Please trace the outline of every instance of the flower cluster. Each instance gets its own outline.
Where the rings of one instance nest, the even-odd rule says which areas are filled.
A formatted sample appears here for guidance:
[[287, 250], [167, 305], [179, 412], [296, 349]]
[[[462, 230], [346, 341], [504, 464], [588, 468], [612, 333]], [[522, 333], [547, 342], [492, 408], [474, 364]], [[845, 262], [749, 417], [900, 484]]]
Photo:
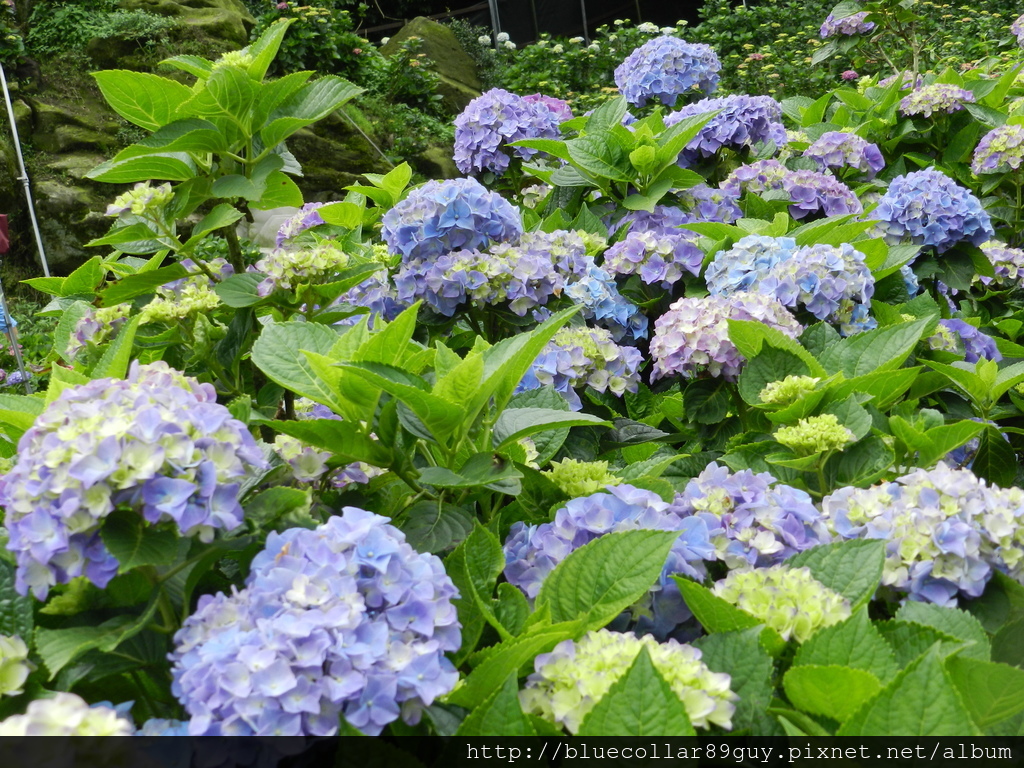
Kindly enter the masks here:
[[311, 228], [325, 223], [318, 212], [319, 208], [329, 204], [324, 201], [304, 204], [299, 211], [281, 225], [275, 237], [275, 245], [278, 249], [288, 240]]
[[124, 303], [109, 307], [99, 308], [89, 304], [84, 313], [77, 322], [69, 338], [65, 354], [69, 360], [74, 360], [78, 353], [90, 344], [97, 345], [114, 336], [126, 321], [131, 310], [131, 303]]
[[[382, 266], [379, 271], [371, 275], [355, 286], [336, 298], [333, 305], [347, 305], [351, 307], [360, 307], [369, 310], [370, 320], [370, 327], [374, 327], [375, 319], [381, 317], [387, 321], [391, 321], [404, 309], [404, 305], [399, 302], [396, 289], [386, 267]], [[355, 314], [352, 318], [340, 321], [345, 324], [357, 322], [360, 317]]]
[[762, 283], [777, 265], [790, 259], [797, 250], [797, 244], [793, 238], [783, 237], [778, 238], [758, 235], [749, 235], [737, 241], [729, 250], [717, 252], [706, 269], [705, 278], [709, 293], [716, 295], [727, 296], [740, 292], [759, 290]]
[[968, 469], [952, 469], [941, 462], [932, 470], [919, 469], [892, 482], [865, 489], [846, 487], [822, 499], [822, 511], [830, 527], [839, 537], [885, 539], [888, 543], [882, 583], [909, 594], [910, 599], [955, 607], [957, 595], [980, 597], [994, 566], [1020, 579], [1024, 562], [1024, 492], [1020, 488], [1002, 489], [988, 486]]
[[790, 257], [772, 268], [766, 281], [772, 285], [761, 285], [762, 290], [769, 290], [787, 307], [804, 306], [809, 313], [819, 320], [849, 322], [854, 305], [867, 306], [874, 292], [874, 278], [866, 264], [866, 256], [846, 242], [838, 246], [819, 244], [800, 248]]
[[608, 461], [597, 461], [589, 462], [566, 458], [559, 462], [555, 461], [551, 463], [550, 469], [541, 473], [546, 476], [566, 495], [573, 498], [591, 495], [603, 490], [609, 485], [616, 485], [621, 484], [622, 480], [608, 471]]
[[796, 553], [830, 540], [829, 532], [812, 500], [805, 492], [777, 482], [770, 474], [743, 470], [735, 473], [712, 462], [674, 498], [669, 511], [683, 518], [698, 517], [706, 524], [716, 559], [723, 561], [730, 570], [775, 565]]
[[326, 462], [332, 455], [328, 452], [322, 452], [296, 438], [286, 435], [279, 435], [275, 438], [274, 449], [278, 456], [287, 464], [294, 479], [301, 483], [316, 483], [328, 468]]
[[827, 17], [821, 27], [819, 33], [822, 38], [826, 38], [836, 35], [850, 35], [865, 34], [872, 31], [875, 27], [875, 23], [865, 20], [869, 12], [859, 12], [837, 19], [831, 12]]
[[980, 246], [983, 252], [992, 264], [995, 274], [994, 278], [980, 277], [983, 283], [995, 282], [1005, 286], [1017, 286], [1024, 278], [1024, 250], [1010, 247], [998, 241], [989, 241]]
[[936, 83], [917, 88], [901, 100], [899, 108], [901, 113], [908, 116], [921, 115], [929, 118], [934, 112], [942, 112], [950, 114], [963, 109], [965, 104], [975, 102], [975, 97], [972, 92], [951, 84], [940, 84]]
[[1021, 15], [1010, 25], [1010, 32], [1015, 35], [1018, 43], [1020, 47], [1024, 47], [1024, 15]]
[[133, 724], [114, 709], [106, 706], [90, 706], [80, 697], [74, 693], [60, 692], [50, 698], [33, 700], [24, 714], [11, 716], [0, 723], [0, 736], [132, 736], [135, 730]]
[[[471, 101], [455, 120], [454, 160], [460, 172], [466, 174], [478, 174], [488, 170], [500, 175], [508, 168], [510, 160], [505, 145], [519, 140], [544, 138], [551, 139], [560, 137], [559, 123], [564, 120], [564, 111], [560, 106], [554, 109], [541, 99], [527, 99], [499, 88], [493, 88]], [[532, 157], [538, 151], [522, 147], [508, 148], [515, 156], [525, 159]]]
[[170, 182], [154, 187], [148, 181], [136, 184], [132, 189], [119, 195], [106, 209], [105, 216], [120, 217], [125, 214], [130, 214], [134, 216], [160, 216], [165, 205], [173, 199], [173, 192]]
[[1002, 173], [1019, 169], [1024, 161], [1024, 125], [1007, 124], [991, 130], [983, 136], [974, 152], [971, 166], [973, 174], [980, 175], [988, 173]]
[[256, 263], [255, 269], [266, 276], [257, 286], [257, 294], [263, 298], [277, 290], [291, 290], [303, 284], [315, 284], [343, 269], [349, 265], [350, 256], [331, 242], [325, 241], [316, 245], [295, 250], [275, 248]]
[[805, 376], [788, 375], [784, 379], [768, 383], [760, 392], [758, 396], [761, 403], [785, 407], [798, 401], [807, 394], [815, 390], [820, 378]]
[[565, 287], [564, 295], [582, 307], [581, 315], [587, 320], [591, 320], [610, 331], [614, 340], [618, 341], [645, 338], [648, 331], [648, 319], [637, 306], [621, 295], [617, 287], [614, 277], [604, 269], [592, 264], [583, 275], [575, 278]]
[[964, 239], [978, 246], [995, 236], [990, 217], [976, 197], [940, 171], [928, 168], [895, 178], [870, 216], [880, 222], [879, 229], [889, 244], [898, 244], [908, 238], [916, 244], [933, 246], [940, 254]]
[[25, 683], [29, 675], [35, 668], [35, 664], [28, 660], [28, 647], [22, 638], [16, 635], [12, 636], [0, 635], [0, 696], [13, 696], [21, 694]]
[[518, 211], [497, 193], [489, 191], [475, 179], [433, 180], [416, 189], [383, 216], [381, 235], [392, 254], [401, 254], [404, 260], [415, 258], [428, 259], [456, 249], [486, 248], [492, 242], [516, 241], [523, 232], [522, 220]]
[[805, 170], [790, 171], [775, 160], [763, 160], [739, 167], [722, 182], [722, 188], [738, 195], [745, 191], [756, 193], [774, 190], [781, 190], [787, 193], [792, 203], [789, 210], [793, 218], [800, 219], [813, 214], [823, 213], [826, 217], [863, 212], [863, 206], [851, 189], [830, 173]]
[[513, 524], [504, 546], [506, 561], [504, 573], [507, 580], [531, 598], [536, 597], [545, 579], [563, 559], [575, 550], [607, 533], [643, 529], [650, 530], [679, 531], [679, 537], [673, 545], [659, 580], [651, 588], [653, 632], [664, 635], [691, 616], [670, 574], [682, 573], [701, 579], [705, 573], [703, 561], [715, 556], [706, 521], [697, 517], [683, 518], [669, 511], [669, 505], [654, 493], [628, 484], [608, 485], [606, 491], [573, 499], [557, 511], [552, 522], [532, 526], [519, 521]]
[[126, 380], [102, 379], [66, 389], [47, 407], [19, 442], [18, 459], [12, 470], [0, 478], [0, 503], [6, 510], [5, 524], [10, 536], [8, 547], [17, 557], [16, 587], [23, 595], [30, 589], [40, 600], [45, 598], [51, 586], [84, 575], [102, 589], [116, 573], [119, 565], [99, 535], [104, 519], [119, 507], [134, 509], [151, 525], [170, 519], [184, 535], [210, 540], [215, 529], [231, 530], [243, 522], [238, 496], [240, 485], [251, 473], [267, 465], [262, 453], [245, 426], [217, 402], [214, 387], [183, 376], [162, 362], [142, 365], [135, 361]]
[[717, 222], [731, 224], [743, 216], [742, 212], [738, 204], [738, 196], [729, 190], [719, 189], [711, 187], [706, 184], [699, 184], [679, 192], [679, 198], [689, 211], [690, 220], [694, 222]]
[[632, 231], [624, 239], [613, 245], [605, 252], [603, 266], [607, 270], [618, 275], [638, 274], [645, 284], [659, 284], [667, 290], [682, 278], [684, 270], [693, 275], [699, 275], [704, 255], [697, 243], [700, 237], [693, 233], [680, 230], [676, 233], [659, 236], [651, 232]]
[[614, 80], [621, 93], [631, 105], [642, 107], [651, 99], [657, 99], [669, 106], [674, 106], [679, 96], [695, 91], [711, 94], [717, 87], [721, 66], [717, 56], [712, 48], [705, 44], [692, 44], [674, 36], [659, 36], [636, 48], [614, 71]]
[[687, 145], [680, 157], [681, 164], [690, 165], [702, 158], [710, 157], [724, 147], [739, 150], [752, 147], [757, 144], [773, 142], [779, 148], [787, 143], [786, 131], [782, 121], [782, 106], [770, 96], [750, 96], [741, 94], [699, 101], [667, 115], [664, 121], [667, 127], [673, 125], [688, 117], [720, 110]]
[[570, 276], [583, 274], [593, 262], [586, 254], [586, 244], [577, 232], [558, 230], [552, 233], [536, 232], [524, 234], [517, 245], [502, 243], [492, 246], [488, 251], [466, 250], [454, 251], [432, 259], [408, 259], [395, 276], [398, 301], [408, 304], [421, 297], [440, 314], [452, 316], [461, 304], [471, 302], [479, 306], [491, 305], [507, 302], [511, 310], [520, 316], [537, 307], [545, 305], [552, 296], [560, 294]]
[[688, 378], [695, 378], [702, 370], [714, 377], [720, 376], [728, 381], [735, 381], [745, 360], [729, 338], [728, 319], [762, 322], [794, 339], [802, 332], [802, 326], [776, 298], [758, 293], [741, 293], [730, 297], [718, 296], [679, 299], [655, 323], [655, 332], [649, 349], [654, 361], [652, 380], [676, 373]]
[[731, 679], [728, 674], [712, 672], [701, 660], [701, 650], [671, 639], [662, 644], [649, 636], [637, 637], [631, 633], [618, 633], [603, 629], [587, 633], [580, 641], [565, 640], [548, 653], [535, 657], [535, 672], [530, 675], [520, 695], [520, 701], [524, 712], [538, 715], [563, 726], [571, 733], [576, 733], [588, 714], [616, 682], [631, 666], [642, 649], [646, 647], [654, 666], [683, 703], [690, 721], [695, 727], [706, 728], [715, 725], [730, 730], [738, 696], [730, 690]]
[[582, 403], [574, 388], [585, 386], [602, 393], [609, 390], [620, 398], [625, 391], [636, 392], [639, 384], [639, 367], [643, 358], [636, 347], [616, 345], [610, 332], [604, 329], [585, 326], [562, 327], [548, 343], [517, 386], [517, 392], [550, 385], [563, 395], [573, 410], [582, 410]]
[[795, 452], [799, 456], [809, 456], [820, 453], [840, 451], [857, 439], [854, 433], [842, 424], [835, 414], [828, 413], [800, 419], [796, 424], [779, 428], [774, 435], [776, 441]]
[[928, 341], [931, 349], [940, 349], [964, 356], [965, 363], [974, 363], [983, 358], [989, 360], [998, 361], [1002, 360], [1002, 355], [999, 351], [993, 338], [983, 333], [976, 327], [962, 320], [956, 319], [940, 319], [935, 333]]
[[691, 216], [677, 206], [656, 205], [652, 211], [637, 210], [626, 213], [613, 227], [615, 235], [625, 229], [627, 233], [644, 232], [660, 236], [685, 234], [679, 227], [691, 221]]
[[791, 638], [802, 644], [819, 630], [842, 621], [852, 615], [849, 601], [814, 579], [809, 568], [795, 568], [781, 564], [765, 568], [730, 572], [726, 578], [716, 583], [712, 589], [714, 594], [759, 619], [778, 632], [785, 641]]
[[906, 71], [901, 72], [887, 77], [878, 82], [877, 88], [889, 88], [900, 79], [901, 85], [900, 90], [906, 90], [912, 88], [921, 88], [924, 84], [924, 78], [919, 74], [915, 80], [912, 72]]
[[175, 636], [172, 689], [190, 715], [190, 735], [331, 735], [337, 732], [340, 715], [365, 734], [375, 735], [396, 718], [415, 725], [424, 707], [453, 688], [459, 675], [443, 653], [458, 649], [462, 638], [453, 599], [459, 595], [436, 556], [417, 553], [387, 518], [349, 506], [316, 530], [294, 529], [269, 535], [266, 547], [254, 560], [243, 590], [200, 598], [198, 608]]
[[878, 146], [855, 134], [841, 131], [830, 131], [824, 133], [803, 152], [803, 157], [810, 157], [818, 163], [819, 170], [824, 172], [828, 169], [854, 168], [864, 173], [867, 179], [871, 179], [884, 168], [885, 163]]
[[158, 323], [172, 324], [187, 318], [208, 314], [221, 305], [220, 298], [204, 277], [202, 280], [190, 280], [175, 293], [158, 288], [157, 294], [142, 310], [139, 315], [141, 324]]

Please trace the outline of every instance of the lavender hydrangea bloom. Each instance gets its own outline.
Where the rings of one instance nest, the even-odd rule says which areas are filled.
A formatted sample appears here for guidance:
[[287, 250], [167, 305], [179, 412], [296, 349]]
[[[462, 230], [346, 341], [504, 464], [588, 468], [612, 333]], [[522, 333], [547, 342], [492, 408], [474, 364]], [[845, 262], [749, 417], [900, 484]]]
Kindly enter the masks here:
[[1004, 243], [997, 241], [990, 241], [982, 244], [981, 248], [992, 264], [995, 274], [994, 278], [980, 277], [981, 281], [986, 284], [993, 282], [1006, 286], [1017, 286], [1024, 278], [1024, 250], [1009, 247]]
[[545, 347], [517, 386], [516, 393], [549, 385], [562, 394], [573, 410], [582, 410], [582, 403], [574, 388], [585, 386], [602, 393], [609, 390], [620, 398], [627, 391], [636, 393], [639, 382], [638, 369], [642, 360], [641, 352], [633, 346], [617, 346], [610, 332], [602, 328], [581, 327], [571, 326], [560, 329]]
[[349, 266], [350, 256], [330, 241], [325, 241], [318, 244], [297, 250], [273, 249], [255, 264], [256, 271], [266, 276], [257, 286], [257, 295], [265, 297], [277, 290], [290, 290], [302, 285], [308, 285], [326, 281], [330, 276]]
[[689, 209], [690, 222], [715, 222], [732, 224], [743, 215], [738, 203], [738, 195], [730, 190], [713, 188], [705, 184], [700, 184], [681, 191], [679, 195], [680, 199]]
[[1002, 356], [997, 347], [994, 339], [986, 334], [982, 333], [978, 328], [958, 319], [941, 319], [938, 324], [951, 336], [955, 345], [953, 351], [958, 353], [962, 350], [966, 363], [974, 363], [982, 358], [999, 362]]
[[317, 210], [330, 203], [325, 202], [314, 202], [303, 205], [299, 211], [281, 225], [275, 237], [275, 246], [279, 248], [288, 240], [311, 228], [325, 223]]
[[618, 233], [624, 229], [629, 233], [638, 232], [650, 232], [658, 236], [681, 233], [680, 225], [688, 223], [692, 218], [684, 211], [677, 207], [665, 205], [656, 205], [651, 212], [641, 210], [628, 212], [620, 219], [614, 227], [614, 232]]
[[337, 732], [340, 715], [365, 734], [374, 735], [400, 717], [410, 725], [418, 722], [423, 708], [454, 687], [460, 676], [443, 654], [458, 649], [462, 635], [453, 601], [459, 594], [436, 556], [417, 553], [388, 519], [351, 506], [315, 530], [295, 529], [269, 535], [266, 548], [254, 559], [244, 590], [201, 597], [197, 609], [175, 636], [172, 690], [190, 715], [190, 735], [331, 735]]
[[565, 122], [574, 118], [571, 107], [568, 102], [554, 97], [543, 95], [538, 93], [523, 97], [524, 101], [531, 104], [540, 104], [549, 110], [556, 118], [558, 123]]
[[574, 550], [610, 532], [641, 529], [679, 531], [680, 535], [671, 549], [663, 571], [664, 578], [653, 586], [654, 600], [656, 634], [665, 635], [690, 615], [669, 573], [682, 573], [700, 579], [706, 574], [703, 560], [713, 558], [715, 552], [705, 520], [693, 516], [684, 518], [669, 512], [669, 505], [653, 492], [623, 484], [607, 486], [607, 491], [574, 499], [556, 512], [553, 522], [529, 526], [522, 522], [514, 522], [504, 546], [506, 559], [505, 576], [509, 582], [523, 590], [528, 597], [534, 598], [551, 571]]
[[875, 22], [865, 21], [868, 14], [865, 10], [837, 20], [831, 12], [822, 25], [819, 32], [821, 38], [826, 38], [836, 35], [847, 35], [865, 34], [875, 29]]
[[889, 244], [898, 244], [907, 238], [916, 244], [933, 246], [940, 254], [964, 239], [977, 246], [995, 236], [989, 215], [975, 196], [938, 170], [930, 168], [895, 178], [870, 216], [880, 222], [879, 228]]
[[710, 157], [724, 147], [738, 150], [751, 147], [761, 142], [773, 142], [779, 148], [787, 143], [786, 131], [782, 121], [782, 111], [780, 103], [768, 96], [731, 95], [722, 98], [704, 99], [667, 115], [664, 120], [666, 126], [674, 125], [684, 118], [717, 110], [721, 110], [688, 144], [680, 156], [680, 164], [691, 165], [700, 159]]
[[919, 87], [901, 100], [899, 108], [901, 113], [908, 116], [921, 115], [929, 118], [934, 112], [944, 112], [948, 114], [964, 109], [964, 104], [976, 102], [975, 96], [972, 92], [951, 84], [936, 84]]
[[516, 241], [524, 231], [519, 211], [497, 193], [489, 191], [475, 180], [467, 178], [441, 181], [433, 180], [416, 189], [383, 216], [381, 234], [391, 253], [402, 255], [403, 259], [429, 259], [454, 250], [485, 248], [493, 242]]
[[709, 292], [714, 295], [728, 296], [740, 292], [758, 290], [761, 282], [772, 270], [778, 264], [789, 259], [797, 249], [796, 241], [792, 238], [784, 237], [776, 238], [757, 235], [748, 235], [735, 243], [731, 249], [717, 252], [704, 274]]
[[867, 179], [871, 179], [884, 168], [884, 160], [877, 145], [869, 142], [856, 134], [839, 131], [830, 131], [823, 134], [803, 152], [803, 156], [812, 158], [818, 163], [820, 172], [832, 168], [838, 169], [848, 167], [864, 172]]
[[717, 87], [721, 66], [717, 56], [712, 48], [705, 44], [692, 44], [673, 36], [661, 36], [648, 41], [634, 50], [614, 71], [614, 79], [619, 90], [629, 103], [635, 106], [643, 106], [651, 99], [657, 99], [669, 106], [674, 106], [679, 96], [695, 91], [711, 94]]
[[659, 284], [667, 290], [682, 278], [684, 270], [693, 275], [699, 275], [704, 256], [697, 244], [698, 235], [680, 230], [676, 233], [659, 236], [651, 232], [632, 232], [605, 252], [603, 267], [617, 275], [638, 274], [643, 282], [650, 285]]
[[1024, 126], [1007, 124], [994, 129], [983, 136], [974, 152], [971, 167], [974, 174], [979, 176], [988, 173], [1001, 173], [1019, 169], [1024, 161]]
[[1015, 35], [1019, 46], [1024, 48], [1024, 15], [1021, 15], [1011, 24], [1010, 29], [1011, 33]]
[[615, 341], [646, 338], [648, 330], [648, 319], [637, 306], [621, 295], [611, 274], [603, 268], [590, 264], [586, 273], [567, 284], [563, 294], [572, 301], [582, 306], [581, 314], [585, 319], [593, 321], [610, 331]]
[[241, 524], [243, 512], [238, 498], [240, 485], [251, 473], [266, 467], [266, 459], [243, 423], [231, 417], [227, 408], [217, 403], [214, 387], [180, 375], [161, 361], [144, 366], [135, 361], [126, 380], [102, 379], [66, 389], [47, 407], [20, 439], [17, 463], [0, 481], [0, 503], [6, 510], [5, 524], [10, 536], [8, 547], [17, 557], [16, 587], [22, 595], [30, 590], [44, 600], [51, 586], [83, 575], [102, 589], [117, 572], [119, 564], [99, 536], [105, 518], [120, 506], [133, 509], [152, 525], [170, 520], [182, 534], [211, 541], [215, 529], [232, 530]]
[[782, 190], [788, 195], [792, 203], [789, 208], [790, 215], [797, 220], [817, 213], [832, 216], [863, 212], [862, 204], [851, 189], [831, 174], [807, 170], [790, 171], [775, 160], [764, 160], [739, 167], [722, 182], [722, 188], [738, 195], [745, 191], [756, 193], [774, 190]]
[[994, 566], [1019, 579], [1024, 558], [1024, 491], [1018, 488], [1004, 489], [988, 486], [967, 469], [952, 469], [941, 463], [931, 470], [919, 469], [894, 481], [865, 489], [847, 487], [823, 498], [822, 513], [832, 530], [843, 539], [867, 538], [888, 540], [882, 584], [909, 594], [910, 599], [955, 607], [957, 596], [980, 597]]
[[[377, 319], [379, 316], [390, 323], [406, 307], [398, 298], [396, 288], [389, 278], [387, 268], [381, 270], [367, 278], [334, 300], [334, 304], [365, 308], [369, 310], [371, 328]], [[358, 314], [337, 323], [341, 326], [358, 322]]]
[[[529, 100], [499, 88], [494, 88], [472, 100], [455, 120], [454, 160], [460, 172], [467, 174], [478, 174], [488, 170], [500, 175], [508, 168], [510, 159], [505, 145], [518, 140], [543, 138], [554, 139], [560, 136], [559, 126], [561, 111], [554, 111], [540, 99]], [[523, 147], [509, 148], [514, 155], [523, 159], [530, 159], [538, 151]]]
[[674, 374], [694, 379], [702, 370], [714, 377], [720, 376], [728, 381], [735, 381], [745, 360], [729, 338], [728, 319], [762, 322], [794, 339], [803, 331], [802, 326], [776, 298], [756, 293], [741, 293], [730, 297], [718, 296], [679, 299], [655, 323], [655, 332], [649, 350], [655, 360], [651, 380]]
[[774, 267], [770, 273], [771, 291], [787, 307], [803, 306], [818, 320], [840, 321], [849, 320], [855, 304], [868, 305], [874, 292], [874, 278], [866, 264], [866, 256], [846, 242], [839, 246], [819, 244], [799, 249], [788, 259]]

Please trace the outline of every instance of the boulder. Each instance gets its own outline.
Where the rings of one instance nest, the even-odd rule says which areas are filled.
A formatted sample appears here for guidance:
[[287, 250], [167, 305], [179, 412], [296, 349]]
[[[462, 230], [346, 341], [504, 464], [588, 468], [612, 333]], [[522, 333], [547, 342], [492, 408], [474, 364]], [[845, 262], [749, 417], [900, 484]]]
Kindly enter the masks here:
[[396, 54], [402, 42], [412, 37], [422, 39], [421, 50], [433, 63], [431, 69], [439, 75], [438, 91], [442, 96], [446, 108], [454, 114], [460, 113], [470, 101], [480, 95], [482, 87], [474, 61], [461, 46], [451, 29], [424, 17], [417, 17], [407, 24], [380, 49], [383, 54], [389, 56]]
[[119, 7], [125, 10], [142, 10], [165, 16], [174, 17], [181, 23], [212, 38], [229, 43], [234, 49], [243, 47], [248, 43], [250, 31], [255, 24], [255, 20], [240, 0], [120, 0]]
[[409, 159], [411, 166], [418, 172], [431, 179], [447, 179], [458, 178], [462, 176], [455, 164], [452, 156], [451, 147], [430, 146], [418, 155]]
[[[103, 215], [108, 201], [106, 196], [99, 195], [82, 186], [67, 184], [48, 179], [37, 182], [33, 185], [37, 216], [50, 267], [57, 274], [69, 271], [92, 256], [103, 253], [102, 249], [85, 249], [84, 243], [101, 236], [109, 230], [112, 220]], [[25, 232], [26, 238], [32, 234]]]
[[287, 146], [302, 166], [303, 176], [296, 180], [307, 202], [338, 200], [345, 196], [344, 186], [365, 183], [362, 173], [387, 173], [391, 167], [364, 136], [356, 129], [350, 121], [339, 114], [335, 113], [320, 122], [299, 131], [287, 140]]

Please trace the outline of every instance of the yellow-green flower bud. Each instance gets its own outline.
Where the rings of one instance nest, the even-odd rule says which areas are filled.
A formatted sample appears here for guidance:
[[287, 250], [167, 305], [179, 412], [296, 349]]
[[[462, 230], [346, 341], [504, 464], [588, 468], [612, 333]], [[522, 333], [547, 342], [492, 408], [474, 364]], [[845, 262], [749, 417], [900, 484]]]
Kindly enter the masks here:
[[789, 375], [782, 380], [769, 383], [759, 392], [759, 398], [762, 403], [783, 406], [789, 405], [799, 400], [806, 394], [814, 390], [820, 379], [814, 377]]
[[605, 490], [607, 485], [617, 485], [621, 483], [621, 479], [608, 472], [608, 462], [604, 461], [596, 462], [586, 462], [573, 459], [565, 459], [560, 462], [552, 462], [551, 469], [543, 472], [557, 486], [567, 495], [572, 498], [576, 498], [590, 495]]
[[856, 439], [852, 431], [842, 425], [834, 414], [823, 414], [821, 415], [800, 419], [796, 425], [781, 428], [775, 432], [774, 437], [778, 442], [792, 450], [800, 456], [808, 456], [821, 452], [828, 452], [841, 450]]
[[22, 693], [24, 684], [30, 673], [36, 666], [28, 660], [28, 649], [24, 641], [19, 636], [6, 636], [0, 635], [0, 695], [6, 695], [13, 696]]

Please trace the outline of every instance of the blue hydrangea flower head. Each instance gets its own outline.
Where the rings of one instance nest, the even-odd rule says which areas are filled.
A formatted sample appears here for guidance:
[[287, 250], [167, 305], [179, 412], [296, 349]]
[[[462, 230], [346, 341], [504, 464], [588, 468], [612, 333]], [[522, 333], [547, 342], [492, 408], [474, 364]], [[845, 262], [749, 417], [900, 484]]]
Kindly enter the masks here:
[[824, 133], [803, 152], [803, 156], [813, 158], [818, 164], [819, 170], [823, 172], [829, 169], [853, 168], [862, 172], [867, 179], [871, 179], [884, 168], [885, 163], [878, 146], [853, 133], [838, 131], [830, 131]]
[[819, 244], [798, 249], [791, 258], [775, 266], [770, 272], [771, 291], [787, 307], [802, 306], [817, 319], [836, 322], [848, 320], [854, 304], [869, 305], [874, 289], [874, 278], [866, 263], [866, 256], [847, 242], [837, 246]]
[[980, 277], [981, 282], [988, 284], [992, 282], [1002, 286], [1018, 286], [1024, 278], [1024, 250], [1017, 248], [1012, 248], [1001, 242], [992, 240], [982, 244], [981, 248], [992, 264], [995, 274], [994, 278]]
[[918, 87], [900, 101], [899, 111], [906, 116], [920, 115], [929, 118], [933, 113], [940, 112], [950, 114], [964, 109], [965, 104], [974, 103], [976, 99], [972, 92], [951, 84], [935, 84]]
[[242, 523], [243, 512], [239, 500], [240, 485], [249, 475], [268, 466], [263, 454], [243, 423], [233, 418], [226, 407], [217, 403], [214, 387], [184, 376], [160, 361], [143, 366], [135, 361], [125, 380], [101, 379], [65, 389], [21, 437], [16, 465], [0, 479], [0, 503], [6, 510], [5, 525], [9, 534], [8, 548], [16, 554], [16, 587], [22, 595], [30, 590], [40, 599], [45, 599], [50, 587], [83, 575], [102, 589], [117, 572], [119, 563], [107, 549], [100, 535], [104, 520], [117, 508], [133, 510], [151, 525], [171, 521], [181, 534], [211, 540], [216, 529], [230, 531]]
[[808, 170], [791, 171], [777, 161], [768, 159], [741, 166], [735, 170], [723, 181], [721, 187], [738, 195], [748, 191], [757, 194], [766, 191], [780, 190], [786, 192], [792, 203], [789, 208], [790, 215], [797, 219], [819, 214], [831, 216], [863, 212], [863, 206], [852, 190], [831, 174]]
[[392, 254], [401, 254], [403, 259], [429, 259], [454, 250], [485, 248], [493, 242], [515, 242], [524, 231], [520, 212], [495, 192], [491, 192], [474, 179], [464, 178], [444, 181], [432, 180], [416, 189], [383, 216], [382, 223], [382, 237]]
[[624, 229], [628, 232], [651, 232], [659, 236], [670, 234], [678, 234], [682, 232], [680, 225], [688, 223], [691, 219], [690, 215], [678, 207], [666, 205], [655, 205], [653, 211], [648, 212], [643, 210], [630, 211], [623, 216], [614, 227], [614, 232], [618, 233]]
[[1019, 46], [1024, 48], [1024, 15], [1017, 17], [1010, 27], [1011, 33], [1015, 35]]
[[1024, 161], [1024, 126], [1007, 124], [990, 131], [983, 136], [974, 152], [971, 167], [974, 174], [978, 176], [989, 173], [1002, 173], [1019, 169]]
[[679, 96], [693, 92], [712, 93], [717, 87], [721, 66], [717, 56], [712, 48], [705, 44], [692, 44], [674, 36], [659, 36], [636, 48], [614, 71], [614, 79], [619, 90], [629, 103], [635, 106], [644, 106], [650, 99], [657, 99], [669, 106], [674, 106]]
[[453, 689], [460, 676], [443, 654], [461, 646], [461, 630], [453, 600], [459, 596], [437, 556], [417, 553], [388, 519], [350, 506], [315, 530], [295, 529], [269, 535], [266, 547], [254, 560], [243, 590], [204, 596], [174, 638], [172, 690], [189, 714], [190, 735], [334, 735], [341, 716], [367, 735], [378, 735], [387, 724], [401, 718], [410, 725], [418, 722], [423, 708]]
[[[965, 362], [974, 363], [983, 358], [989, 360], [998, 361], [1002, 360], [1002, 355], [998, 350], [994, 339], [981, 331], [976, 327], [958, 319], [940, 319], [939, 324], [939, 332], [935, 336], [947, 336], [952, 343], [950, 351], [956, 354], [963, 354]], [[946, 348], [942, 341], [933, 341], [933, 337], [929, 341], [931, 349]]]
[[576, 277], [566, 285], [564, 295], [582, 307], [581, 315], [610, 331], [615, 341], [646, 338], [648, 330], [648, 319], [637, 306], [624, 297], [619, 291], [613, 275], [603, 268], [591, 264], [583, 275]]
[[879, 228], [889, 245], [909, 241], [916, 244], [934, 247], [941, 254], [957, 243], [965, 240], [978, 246], [995, 236], [990, 217], [976, 196], [933, 167], [895, 178], [871, 215], [879, 223]]
[[783, 147], [787, 142], [786, 130], [782, 122], [782, 111], [780, 103], [769, 96], [752, 96], [739, 94], [720, 98], [704, 99], [670, 113], [663, 119], [667, 127], [673, 125], [685, 118], [717, 110], [722, 110], [705, 125], [694, 139], [690, 141], [680, 156], [680, 163], [685, 166], [693, 164], [702, 158], [710, 157], [724, 147], [738, 151], [762, 143], [774, 142], [777, 147]]
[[541, 99], [527, 99], [500, 88], [494, 88], [473, 99], [455, 120], [454, 160], [460, 172], [466, 174], [478, 174], [489, 170], [500, 176], [509, 167], [510, 153], [525, 160], [533, 157], [538, 151], [524, 147], [508, 148], [508, 143], [526, 139], [548, 138], [552, 139], [560, 137], [559, 124], [564, 118], [562, 109], [554, 109]]
[[743, 215], [738, 203], [738, 195], [730, 190], [714, 188], [706, 184], [699, 184], [679, 192], [679, 197], [682, 203], [688, 207], [690, 222], [715, 222], [732, 224]]
[[876, 27], [874, 22], [866, 21], [868, 11], [856, 13], [842, 18], [837, 19], [831, 12], [822, 25], [819, 32], [821, 38], [826, 38], [836, 35], [842, 35], [846, 36], [869, 33]]
[[318, 209], [331, 203], [323, 202], [305, 203], [299, 211], [281, 225], [275, 237], [275, 246], [279, 248], [288, 240], [311, 228], [325, 223], [319, 213]]
[[717, 252], [705, 271], [705, 278], [709, 292], [714, 295], [729, 296], [736, 293], [759, 290], [761, 281], [768, 276], [776, 265], [791, 258], [797, 249], [796, 241], [792, 238], [784, 237], [776, 238], [758, 235], [748, 235], [735, 243], [731, 249]]

